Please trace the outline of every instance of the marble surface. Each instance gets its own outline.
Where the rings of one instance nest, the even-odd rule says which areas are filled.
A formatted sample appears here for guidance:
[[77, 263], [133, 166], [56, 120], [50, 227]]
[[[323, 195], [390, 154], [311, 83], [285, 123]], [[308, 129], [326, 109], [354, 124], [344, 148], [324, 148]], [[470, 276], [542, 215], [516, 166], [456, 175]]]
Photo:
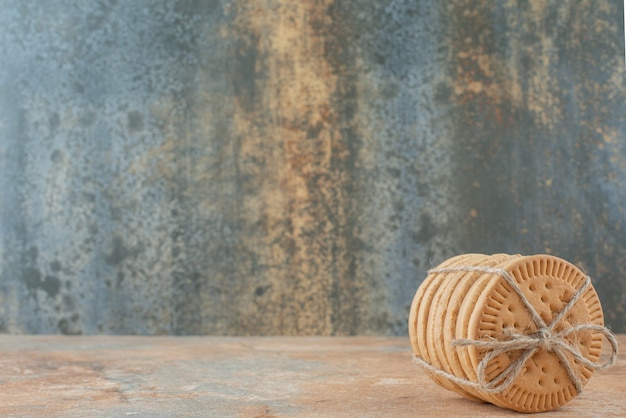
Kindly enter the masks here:
[[617, 332], [626, 332], [626, 93], [624, 79], [622, 2], [606, 0], [521, 1], [307, 0], [52, 0], [40, 1], [0, 0], [0, 333], [232, 335], [398, 335], [404, 333], [411, 298], [429, 268], [458, 253], [552, 253], [580, 266], [591, 275], [604, 306], [607, 322]]
[[[0, 340], [0, 416], [39, 417], [95, 417], [126, 416], [149, 417], [372, 417], [459, 416], [503, 417], [521, 415], [489, 404], [480, 404], [465, 399], [436, 385], [412, 360], [407, 337], [119, 337], [15, 336], [1, 335]], [[623, 384], [626, 373], [626, 357], [621, 353], [617, 364], [608, 370], [595, 372], [582, 394], [556, 411], [541, 413], [542, 417], [602, 417], [626, 415], [626, 405]], [[620, 334], [619, 341], [624, 345], [626, 336]]]

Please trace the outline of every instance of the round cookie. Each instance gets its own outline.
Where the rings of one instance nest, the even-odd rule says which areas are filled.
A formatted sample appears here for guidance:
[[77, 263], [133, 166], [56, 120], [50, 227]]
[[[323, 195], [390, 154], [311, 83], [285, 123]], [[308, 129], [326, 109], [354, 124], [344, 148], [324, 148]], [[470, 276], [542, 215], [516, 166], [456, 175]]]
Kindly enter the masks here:
[[[464, 270], [446, 273], [446, 280], [441, 284], [434, 295], [429, 314], [429, 322], [427, 328], [427, 345], [430, 359], [433, 366], [448, 373], [452, 373], [442, 345], [443, 325], [446, 314], [449, 307], [449, 297], [451, 292], [458, 284], [467, 280], [476, 273]], [[473, 400], [480, 400], [467, 392], [457, 384], [448, 379], [443, 378], [443, 386], [448, 389], [458, 393]], [[479, 255], [468, 260], [464, 260], [464, 264], [456, 264], [452, 267], [461, 267], [470, 265], [481, 265], [488, 260], [491, 256], [483, 255]]]
[[[427, 327], [429, 323], [429, 313], [433, 298], [435, 293], [439, 287], [446, 279], [448, 275], [435, 273], [429, 274], [417, 291], [412, 304], [410, 316], [410, 324], [409, 333], [414, 354], [423, 359], [426, 363], [432, 364], [427, 345]], [[454, 257], [437, 266], [436, 269], [450, 267], [457, 265], [466, 265], [467, 261], [478, 256], [477, 254], [465, 254], [465, 255]], [[427, 370], [424, 371], [437, 383], [442, 386], [446, 387], [442, 377], [438, 376]]]
[[[463, 367], [474, 382], [478, 380], [476, 375], [477, 365], [477, 361], [472, 361], [472, 357], [470, 353], [474, 353], [474, 358], [478, 357], [482, 358], [488, 350], [478, 349], [471, 347], [459, 347], [459, 352], [461, 363]], [[499, 274], [488, 274], [480, 285], [471, 295], [472, 305], [477, 306], [479, 300], [486, 291], [485, 289], [498, 283], [504, 279]], [[488, 379], [494, 377], [491, 373], [494, 370], [504, 370], [511, 362], [508, 356], [502, 355], [492, 359], [488, 367]], [[464, 314], [463, 323], [463, 334], [462, 338], [471, 338], [469, 331], [471, 317], [477, 310], [473, 310]], [[508, 407], [502, 403], [501, 400], [484, 391], [476, 390], [483, 399], [496, 405], [503, 407]], [[489, 317], [494, 318], [502, 314], [499, 310], [491, 309], [484, 313]], [[531, 317], [524, 318], [524, 312], [520, 311], [517, 319], [518, 323], [528, 323]], [[512, 262], [505, 262], [497, 267], [506, 271], [510, 269]], [[519, 263], [521, 260], [513, 260], [513, 264]], [[521, 353], [510, 353], [513, 355]], [[500, 294], [499, 298], [502, 300]]]
[[[508, 388], [501, 392], [490, 394], [489, 398], [495, 404], [521, 412], [541, 412], [554, 409], [568, 402], [577, 395], [576, 388], [556, 352], [537, 349], [526, 362], [522, 371]], [[568, 262], [554, 256], [541, 255], [519, 258], [505, 268], [548, 327], [587, 279], [584, 273]], [[477, 300], [468, 323], [467, 338], [475, 340], [493, 339], [506, 340], [503, 330], [512, 327], [514, 332], [527, 335], [537, 331], [538, 327], [519, 296], [501, 276], [497, 275], [495, 279], [486, 280], [487, 284]], [[564, 318], [554, 326], [553, 334], [579, 324], [603, 325], [602, 309], [595, 290], [590, 285]], [[570, 334], [565, 338], [569, 344], [575, 344], [585, 358], [595, 362], [599, 360], [603, 339], [602, 333], [591, 331], [583, 331]], [[492, 360], [486, 369], [486, 380], [490, 381], [501, 373], [522, 354], [522, 350], [501, 354]], [[580, 378], [583, 386], [593, 373], [591, 369], [576, 361], [568, 352], [566, 356], [573, 370]], [[485, 351], [470, 345], [466, 351], [474, 371], [485, 355]]]
[[[458, 313], [455, 330], [455, 339], [468, 339], [468, 328], [471, 316], [475, 309], [477, 302], [484, 290], [490, 282], [497, 281], [500, 277], [491, 273], [479, 272], [479, 276], [475, 278], [462, 300]], [[469, 356], [469, 347], [458, 346], [453, 348], [458, 360], [456, 364], [460, 367], [465, 378], [470, 381], [475, 383], [478, 381], [475, 368], [473, 365]], [[467, 391], [487, 402], [495, 403], [498, 401], [492, 398], [489, 394], [476, 388], [468, 387]], [[516, 258], [506, 259], [492, 267], [499, 268], [504, 268], [511, 263], [524, 257], [514, 257]], [[494, 362], [499, 361], [497, 357]]]
[[[442, 300], [446, 301], [447, 307], [444, 314], [435, 319], [441, 322], [442, 331], [440, 334], [437, 346], [443, 369], [453, 375], [460, 378], [467, 379], [456, 353], [456, 348], [451, 345], [452, 341], [455, 339], [456, 323], [461, 304], [467, 291], [472, 285], [482, 274], [481, 272], [472, 271], [467, 273], [463, 278], [455, 283], [451, 283], [442, 291]], [[505, 260], [515, 257], [507, 254], [495, 254], [476, 261], [472, 264], [473, 266], [492, 267]], [[456, 392], [472, 400], [483, 400], [469, 387], [455, 384]]]
[[[427, 351], [432, 365], [441, 369], [441, 365], [436, 347], [439, 342], [439, 336], [441, 333], [441, 325], [439, 322], [447, 307], [447, 301], [440, 300], [444, 290], [450, 285], [454, 285], [465, 276], [468, 275], [468, 271], [452, 271], [454, 272], [434, 273], [441, 276], [443, 279], [438, 287], [433, 290], [433, 295], [428, 310], [427, 318], [425, 341]], [[474, 265], [489, 256], [477, 254], [475, 256], [465, 260], [461, 263], [455, 263], [446, 267], [453, 268], [468, 265]]]
[[[479, 273], [479, 276], [475, 278], [471, 285], [463, 297], [458, 311], [455, 329], [455, 339], [468, 339], [468, 328], [471, 316], [474, 311], [475, 306], [483, 291], [490, 281], [498, 280], [498, 277], [490, 273]], [[467, 379], [473, 382], [477, 382], [477, 376], [468, 353], [469, 347], [455, 347], [456, 358], [458, 358], [458, 365], [461, 367], [463, 374]], [[506, 264], [507, 260], [502, 263]]]
[[[460, 283], [453, 288], [449, 300], [449, 307], [444, 322], [442, 338], [442, 345], [446, 350], [446, 357], [451, 369], [451, 373], [458, 377], [468, 379], [459, 361], [456, 349], [452, 347], [452, 341], [460, 337], [456, 335], [456, 326], [459, 313], [463, 301], [469, 290], [482, 273], [475, 271], [472, 277]], [[486, 261], [481, 263], [481, 266], [490, 267], [498, 264], [511, 258], [520, 257], [519, 255], [495, 254]]]
[[[434, 292], [445, 278], [444, 275], [436, 274], [429, 274], [419, 287], [413, 299], [410, 312], [409, 329], [409, 334], [413, 350], [416, 356], [428, 355], [424, 346], [425, 336], [425, 328], [427, 319], [428, 311]], [[464, 254], [447, 260], [435, 268], [443, 268], [462, 263], [466, 260], [476, 255], [474, 254]]]
[[[427, 290], [436, 279], [444, 279], [435, 274], [429, 274], [423, 281], [417, 290], [412, 301], [409, 317], [409, 328], [408, 326], [409, 337], [414, 355], [421, 357], [422, 355], [418, 341], [418, 328], [421, 329], [425, 323], [418, 315], [422, 301]], [[443, 268], [455, 263], [460, 262], [473, 256], [475, 254], [463, 254], [451, 258], [445, 261], [435, 268]]]

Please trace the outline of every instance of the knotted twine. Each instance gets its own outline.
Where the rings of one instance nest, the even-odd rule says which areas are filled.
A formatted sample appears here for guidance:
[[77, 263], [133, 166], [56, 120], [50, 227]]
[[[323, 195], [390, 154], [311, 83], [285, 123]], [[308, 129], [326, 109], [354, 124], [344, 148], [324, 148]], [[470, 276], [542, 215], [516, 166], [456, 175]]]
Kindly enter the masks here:
[[[538, 330], [530, 334], [522, 334], [507, 328], [504, 333], [509, 340], [483, 340], [459, 339], [452, 341], [451, 347], [474, 346], [490, 350], [479, 363], [477, 370], [477, 382], [455, 376], [430, 364], [418, 356], [414, 356], [414, 361], [431, 372], [462, 386], [468, 386], [489, 393], [498, 393], [504, 391], [514, 382], [521, 372], [526, 362], [539, 350], [555, 353], [568, 374], [578, 394], [582, 392], [583, 382], [566, 356], [566, 352], [571, 354], [575, 360], [594, 370], [607, 369], [616, 363], [618, 351], [618, 343], [616, 338], [609, 329], [603, 326], [592, 324], [586, 324], [576, 325], [556, 333], [553, 332], [555, 327], [576, 303], [591, 283], [590, 277], [586, 276], [585, 281], [562, 310], [556, 316], [551, 323], [546, 324], [510, 274], [504, 269], [475, 266], [461, 266], [428, 270], [428, 273], [477, 272], [496, 274], [502, 277], [519, 296], [532, 318]], [[571, 334], [586, 330], [600, 332], [611, 344], [612, 350], [609, 359], [603, 363], [590, 361], [582, 355], [578, 348], [568, 343], [565, 337]], [[486, 377], [486, 369], [491, 360], [500, 355], [515, 350], [523, 350], [522, 354], [503, 371], [489, 382]]]

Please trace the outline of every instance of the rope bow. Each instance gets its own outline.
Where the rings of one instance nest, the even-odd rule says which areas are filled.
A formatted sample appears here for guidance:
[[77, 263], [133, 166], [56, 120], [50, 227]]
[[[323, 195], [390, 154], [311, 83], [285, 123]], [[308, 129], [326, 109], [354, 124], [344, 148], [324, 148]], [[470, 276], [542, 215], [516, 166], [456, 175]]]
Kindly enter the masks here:
[[[546, 324], [510, 274], [503, 269], [472, 266], [462, 266], [428, 270], [428, 273], [442, 273], [466, 271], [473, 271], [496, 274], [502, 277], [518, 295], [531, 316], [538, 330], [530, 334], [522, 334], [507, 328], [504, 333], [508, 339], [503, 341], [495, 340], [483, 340], [461, 339], [452, 341], [452, 346], [458, 347], [465, 346], [473, 346], [490, 350], [479, 363], [477, 371], [477, 383], [456, 376], [436, 368], [417, 356], [414, 360], [432, 372], [445, 377], [457, 383], [478, 388], [488, 393], [496, 393], [504, 391], [514, 382], [521, 372], [527, 360], [531, 358], [538, 350], [542, 350], [555, 353], [565, 368], [578, 393], [582, 393], [583, 383], [565, 353], [569, 353], [577, 361], [592, 369], [605, 369], [615, 364], [617, 358], [618, 344], [614, 335], [605, 327], [593, 324], [576, 325], [555, 333], [554, 328], [567, 314], [591, 284], [591, 279], [587, 275], [583, 285], [566, 305], [549, 324]], [[571, 334], [586, 330], [599, 332], [608, 340], [612, 347], [610, 358], [605, 363], [593, 362], [584, 357], [576, 346], [569, 343], [565, 337]], [[488, 364], [499, 355], [516, 350], [523, 350], [522, 354], [503, 371], [489, 382], [486, 377], [486, 369]]]

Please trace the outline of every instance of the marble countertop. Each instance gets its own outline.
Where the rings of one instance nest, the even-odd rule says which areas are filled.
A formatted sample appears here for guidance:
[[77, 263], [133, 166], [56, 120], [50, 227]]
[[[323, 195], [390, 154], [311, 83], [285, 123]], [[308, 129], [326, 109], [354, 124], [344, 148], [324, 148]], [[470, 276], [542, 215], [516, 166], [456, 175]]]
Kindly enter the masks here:
[[[0, 416], [68, 416], [223, 417], [283, 416], [287, 417], [328, 416], [348, 417], [461, 416], [511, 416], [520, 414], [490, 405], [472, 402], [439, 387], [412, 361], [408, 339], [399, 337], [232, 337], [37, 336], [0, 335]], [[623, 388], [626, 377], [626, 356], [620, 354], [618, 363], [609, 370], [596, 372], [582, 394], [558, 410], [540, 415], [569, 417], [626, 416], [626, 397]], [[626, 343], [626, 335], [619, 335], [621, 347]]]

